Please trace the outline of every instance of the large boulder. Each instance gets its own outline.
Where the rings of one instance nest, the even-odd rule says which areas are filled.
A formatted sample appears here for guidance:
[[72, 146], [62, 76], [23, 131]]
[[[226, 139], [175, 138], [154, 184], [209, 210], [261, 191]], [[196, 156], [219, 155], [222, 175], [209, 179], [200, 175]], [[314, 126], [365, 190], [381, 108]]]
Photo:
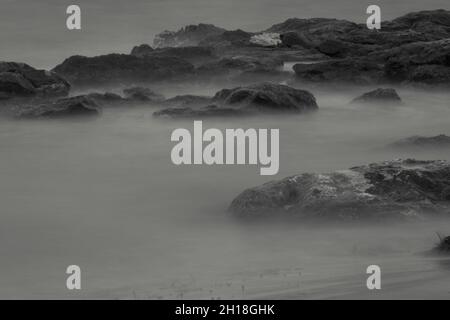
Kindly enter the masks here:
[[395, 89], [391, 88], [378, 88], [378, 89], [368, 92], [352, 100], [352, 103], [369, 104], [397, 104], [401, 103], [401, 99]]
[[102, 110], [95, 100], [87, 96], [82, 95], [68, 98], [60, 99], [40, 104], [35, 104], [28, 106], [19, 106], [15, 111], [15, 116], [19, 118], [68, 118], [91, 117], [100, 115]]
[[236, 106], [243, 108], [268, 112], [299, 112], [315, 111], [318, 107], [315, 97], [308, 91], [292, 88], [288, 86], [268, 83], [264, 83], [254, 85], [229, 89], [225, 89], [218, 92], [213, 99], [218, 104], [230, 106]]
[[70, 89], [69, 83], [55, 73], [44, 70], [38, 70], [24, 63], [6, 62], [0, 62], [0, 95], [4, 98], [18, 98], [35, 96], [46, 97], [50, 97], [65, 96], [69, 93]]
[[261, 186], [246, 190], [234, 199], [230, 207], [231, 212], [241, 217], [282, 216], [298, 217], [306, 219], [326, 218], [331, 219], [352, 220], [400, 218], [415, 218], [424, 217], [428, 215], [449, 214], [450, 196], [450, 163], [443, 161], [394, 160], [357, 167], [346, 170], [323, 174], [311, 173], [306, 173], [267, 183]]
[[110, 54], [96, 57], [73, 56], [67, 59], [61, 64], [55, 67], [53, 71], [63, 76], [72, 83], [80, 86], [87, 85], [125, 84], [135, 82], [147, 82], [167, 80], [185, 76], [194, 72], [194, 66], [190, 63], [184, 60], [174, 57], [149, 56], [139, 57], [131, 55], [121, 54]]

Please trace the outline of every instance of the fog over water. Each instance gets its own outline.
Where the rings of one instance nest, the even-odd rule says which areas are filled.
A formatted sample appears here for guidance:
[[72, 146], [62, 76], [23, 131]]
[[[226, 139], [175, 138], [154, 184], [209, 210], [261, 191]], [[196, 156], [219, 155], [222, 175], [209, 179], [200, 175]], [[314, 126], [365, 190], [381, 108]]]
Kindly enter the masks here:
[[[280, 173], [273, 177], [259, 176], [258, 166], [174, 166], [170, 160], [172, 130], [179, 127], [193, 129], [193, 121], [187, 120], [175, 121], [156, 119], [151, 116], [155, 108], [105, 109], [102, 117], [92, 121], [0, 121], [0, 149], [5, 151], [0, 158], [0, 198], [2, 205], [0, 220], [1, 245], [0, 250], [0, 298], [24, 297], [33, 298], [65, 297], [116, 298], [203, 298], [280, 297], [284, 298], [355, 297], [369, 294], [363, 288], [366, 266], [380, 263], [394, 281], [386, 280], [386, 285], [396, 288], [379, 297], [405, 297], [420, 293], [413, 286], [433, 285], [433, 295], [443, 286], [443, 296], [448, 291], [441, 281], [447, 272], [441, 261], [421, 255], [437, 242], [436, 231], [446, 233], [450, 228], [449, 221], [414, 224], [370, 226], [310, 226], [273, 223], [244, 224], [229, 216], [226, 211], [231, 200], [245, 188], [301, 172], [326, 172], [381, 160], [411, 156], [421, 159], [450, 159], [449, 150], [407, 154], [384, 150], [383, 146], [399, 138], [416, 134], [431, 135], [448, 132], [449, 93], [398, 89], [406, 104], [395, 107], [365, 107], [347, 104], [352, 98], [369, 88], [335, 90], [310, 87], [318, 99], [320, 111], [314, 114], [283, 117], [205, 120], [203, 128], [280, 128]], [[65, 289], [65, 268], [71, 264], [79, 264], [83, 271], [83, 291], [73, 294]], [[188, 87], [172, 89], [167, 87], [161, 91], [168, 96], [181, 93], [213, 94], [219, 87]], [[342, 284], [336, 289], [335, 280]]]
[[272, 25], [294, 17], [302, 18], [321, 17], [343, 19], [362, 23], [367, 19], [366, 8], [371, 4], [381, 5], [383, 20], [389, 20], [413, 11], [436, 9], [450, 9], [450, 2], [446, 0], [431, 0], [427, 1], [411, 0], [381, 0], [377, 1], [335, 0], [170, 0], [79, 0], [75, 2], [82, 8], [82, 32], [68, 31], [65, 26], [67, 6], [75, 3], [70, 0], [2, 0], [0, 14], [0, 44], [2, 42], [1, 59], [26, 62], [36, 67], [51, 68], [60, 63], [69, 56], [76, 54], [90, 56], [115, 52], [128, 54], [133, 46], [143, 43], [152, 43], [154, 36], [164, 30], [176, 30], [188, 24], [209, 23], [231, 30], [240, 28], [246, 31], [260, 31], [268, 28]]

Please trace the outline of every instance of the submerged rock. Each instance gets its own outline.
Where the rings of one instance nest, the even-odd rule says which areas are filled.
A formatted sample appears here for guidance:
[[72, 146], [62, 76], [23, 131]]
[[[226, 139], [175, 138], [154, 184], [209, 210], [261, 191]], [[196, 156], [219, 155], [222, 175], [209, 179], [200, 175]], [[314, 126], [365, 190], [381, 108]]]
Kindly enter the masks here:
[[430, 137], [416, 136], [409, 137], [395, 142], [389, 145], [388, 147], [393, 148], [450, 148], [450, 136], [442, 134], [443, 135], [439, 135]]
[[104, 107], [112, 106], [116, 106], [125, 104], [129, 101], [128, 100], [117, 94], [109, 92], [104, 92], [106, 93], [90, 93], [86, 95], [89, 98], [93, 100]]
[[378, 89], [368, 92], [352, 100], [352, 103], [360, 103], [367, 104], [378, 103], [382, 103], [397, 104], [401, 102], [401, 98], [397, 93], [395, 89], [389, 88], [378, 88]]
[[70, 89], [69, 83], [55, 73], [44, 70], [38, 70], [24, 63], [6, 62], [0, 62], [0, 95], [3, 99], [12, 98], [32, 97], [33, 96], [48, 97], [65, 96], [69, 93]]
[[204, 106], [211, 102], [212, 98], [210, 97], [205, 96], [189, 95], [180, 95], [168, 99], [162, 102], [162, 105], [170, 107], [190, 107], [195, 106], [197, 107]]
[[195, 118], [197, 119], [211, 117], [228, 117], [243, 116], [249, 113], [244, 110], [236, 108], [219, 107], [215, 105], [212, 105], [204, 107], [195, 109], [189, 107], [169, 108], [158, 111], [152, 114], [155, 117], [180, 118]]
[[73, 56], [67, 59], [61, 64], [56, 67], [52, 70], [63, 76], [74, 84], [79, 85], [102, 85], [120, 83], [147, 82], [167, 80], [185, 76], [194, 72], [194, 66], [190, 63], [184, 60], [174, 57], [149, 56], [139, 57], [131, 55], [121, 54], [110, 54], [96, 57]]
[[319, 218], [351, 220], [401, 218], [416, 218], [443, 213], [450, 214], [450, 198], [449, 194], [450, 186], [450, 163], [442, 161], [393, 160], [352, 168], [347, 170], [324, 174], [306, 173], [267, 183], [261, 186], [246, 190], [234, 199], [230, 207], [231, 212], [241, 217], [282, 216], [289, 216], [314, 219]]
[[21, 106], [15, 113], [16, 117], [21, 118], [66, 118], [87, 117], [98, 116], [101, 112], [101, 108], [95, 101], [95, 100], [87, 96], [75, 96], [37, 105], [28, 106], [28, 107]]
[[124, 96], [125, 94], [125, 99], [134, 101], [145, 102], [161, 102], [165, 100], [164, 96], [155, 92], [148, 88], [142, 87], [130, 87], [132, 88], [127, 88], [123, 90]]

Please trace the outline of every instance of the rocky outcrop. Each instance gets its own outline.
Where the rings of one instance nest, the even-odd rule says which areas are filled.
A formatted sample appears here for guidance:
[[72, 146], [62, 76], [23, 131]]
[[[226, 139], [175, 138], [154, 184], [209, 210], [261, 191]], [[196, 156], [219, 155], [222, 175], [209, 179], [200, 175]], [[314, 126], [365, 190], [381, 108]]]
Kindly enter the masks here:
[[69, 83], [55, 73], [44, 70], [38, 70], [24, 63], [6, 62], [0, 62], [0, 95], [3, 99], [12, 98], [32, 97], [36, 96], [45, 97], [50, 97], [65, 96], [69, 93], [70, 89]]
[[233, 106], [262, 112], [302, 112], [315, 111], [318, 107], [315, 97], [309, 92], [304, 90], [296, 89], [283, 85], [267, 83], [264, 83], [255, 85], [230, 89], [225, 89], [218, 92], [212, 100], [221, 105]]
[[138, 82], [147, 82], [160, 81], [179, 78], [191, 74], [194, 70], [194, 66], [190, 63], [184, 60], [174, 57], [149, 56], [139, 57], [131, 55], [119, 54], [110, 54], [96, 57], [73, 56], [67, 59], [61, 64], [55, 67], [53, 71], [63, 76], [72, 83], [79, 86], [92, 85], [124, 84]]
[[370, 104], [398, 104], [402, 101], [395, 89], [389, 88], [378, 88], [378, 89], [365, 93], [357, 98], [353, 99], [351, 103]]
[[263, 216], [282, 217], [295, 217], [307, 219], [315, 219], [320, 218], [344, 220], [366, 220], [370, 219], [381, 220], [392, 218], [403, 219], [425, 217], [429, 215], [450, 214], [450, 163], [442, 161], [394, 160], [372, 164], [326, 174], [307, 173], [294, 176], [246, 190], [234, 199], [230, 207], [231, 212], [241, 217], [259, 217]]
[[15, 112], [15, 116], [18, 118], [69, 118], [88, 117], [99, 116], [101, 112], [101, 108], [95, 101], [95, 100], [87, 96], [77, 96], [75, 97], [66, 98], [42, 104], [35, 104], [28, 106], [20, 106]]
[[215, 26], [210, 24], [200, 24], [198, 25], [190, 25], [183, 28], [175, 32], [171, 31], [165, 31], [157, 35], [154, 40], [154, 47], [158, 48], [169, 47], [179, 47], [194, 46], [198, 46], [200, 42], [210, 37], [211, 37], [223, 34], [226, 30]]
[[418, 148], [420, 149], [425, 148], [450, 148], [450, 136], [442, 134], [442, 135], [433, 136], [429, 137], [419, 136], [414, 136], [399, 140], [393, 143], [388, 146], [390, 148], [399, 148], [403, 149]]

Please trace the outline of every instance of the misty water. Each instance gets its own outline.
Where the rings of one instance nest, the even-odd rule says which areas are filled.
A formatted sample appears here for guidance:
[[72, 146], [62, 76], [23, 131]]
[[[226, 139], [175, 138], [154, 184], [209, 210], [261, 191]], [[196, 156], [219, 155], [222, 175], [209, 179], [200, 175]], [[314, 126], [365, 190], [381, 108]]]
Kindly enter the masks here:
[[[450, 233], [450, 220], [378, 225], [308, 225], [277, 222], [244, 223], [229, 215], [226, 209], [234, 197], [246, 188], [301, 172], [325, 172], [392, 158], [450, 159], [450, 150], [434, 150], [407, 152], [388, 150], [383, 146], [398, 139], [414, 135], [435, 135], [449, 132], [450, 93], [412, 89], [397, 89], [405, 104], [398, 107], [349, 105], [352, 98], [372, 88], [334, 88], [300, 86], [310, 90], [317, 98], [320, 109], [315, 114], [245, 118], [209, 119], [203, 121], [204, 128], [280, 128], [280, 173], [275, 177], [260, 176], [258, 166], [176, 166], [171, 163], [171, 132], [176, 128], [193, 129], [193, 120], [154, 119], [151, 115], [158, 107], [106, 108], [100, 119], [84, 121], [24, 121], [0, 120], [0, 204], [0, 298], [113, 298], [146, 299], [194, 298], [291, 298], [352, 297], [448, 297], [448, 288], [443, 284], [450, 271], [444, 260], [423, 254], [438, 242], [435, 232]], [[390, 289], [374, 294], [365, 288], [366, 268], [372, 264], [379, 264], [384, 272], [383, 285]], [[184, 93], [211, 95], [221, 87], [191, 86], [156, 88], [168, 97]], [[65, 289], [66, 267], [72, 264], [80, 265], [82, 272], [82, 290], [75, 293]]]

